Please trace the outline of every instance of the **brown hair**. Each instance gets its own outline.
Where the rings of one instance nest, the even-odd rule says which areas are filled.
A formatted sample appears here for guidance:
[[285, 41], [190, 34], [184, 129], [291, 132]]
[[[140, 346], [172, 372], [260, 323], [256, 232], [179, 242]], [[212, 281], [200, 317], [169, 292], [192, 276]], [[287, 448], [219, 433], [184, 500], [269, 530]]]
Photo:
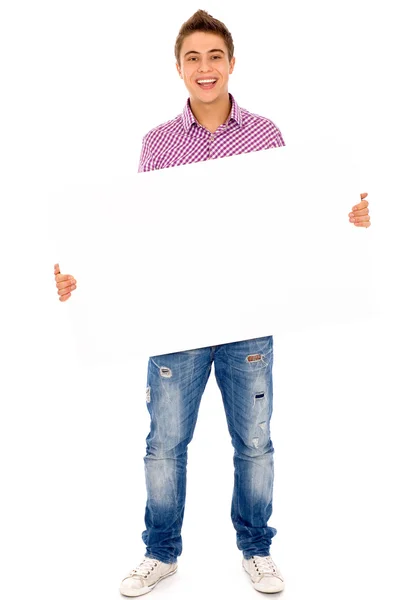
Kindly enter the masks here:
[[219, 35], [223, 38], [228, 50], [228, 58], [230, 63], [234, 53], [234, 46], [232, 36], [225, 25], [220, 21], [214, 18], [204, 10], [197, 10], [181, 27], [175, 43], [175, 57], [178, 64], [180, 67], [180, 53], [183, 42], [186, 37], [197, 31], [208, 32]]

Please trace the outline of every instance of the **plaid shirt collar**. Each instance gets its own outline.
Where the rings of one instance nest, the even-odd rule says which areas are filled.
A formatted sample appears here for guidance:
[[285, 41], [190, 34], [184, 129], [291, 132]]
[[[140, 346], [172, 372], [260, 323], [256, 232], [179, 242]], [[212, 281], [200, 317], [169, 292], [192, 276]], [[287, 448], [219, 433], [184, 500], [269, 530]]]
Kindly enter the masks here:
[[[184, 130], [187, 134], [193, 124], [199, 125], [190, 107], [190, 98], [188, 98], [184, 109], [182, 114]], [[230, 92], [229, 95], [232, 107], [230, 115], [225, 123], [229, 123], [232, 119], [237, 122], [240, 127], [242, 126], [242, 117], [241, 110], [237, 103]]]

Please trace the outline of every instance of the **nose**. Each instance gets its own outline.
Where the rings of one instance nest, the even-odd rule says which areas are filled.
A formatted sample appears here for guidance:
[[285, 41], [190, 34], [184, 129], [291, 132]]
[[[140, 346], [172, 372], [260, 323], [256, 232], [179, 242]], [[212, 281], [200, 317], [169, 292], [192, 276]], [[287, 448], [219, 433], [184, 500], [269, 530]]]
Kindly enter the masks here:
[[198, 67], [198, 71], [201, 72], [212, 70], [212, 69], [206, 58], [200, 60], [202, 61], [200, 62]]

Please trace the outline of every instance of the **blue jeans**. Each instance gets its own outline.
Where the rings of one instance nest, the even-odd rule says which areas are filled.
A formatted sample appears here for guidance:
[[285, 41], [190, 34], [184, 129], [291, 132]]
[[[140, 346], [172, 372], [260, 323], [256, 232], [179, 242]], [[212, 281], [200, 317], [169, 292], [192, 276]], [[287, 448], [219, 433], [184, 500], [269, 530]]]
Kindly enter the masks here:
[[234, 485], [231, 509], [231, 517], [236, 533], [237, 546], [247, 560], [254, 555], [269, 556], [271, 540], [277, 530], [267, 525], [272, 512], [273, 479], [274, 475], [273, 456], [274, 451], [270, 435], [270, 421], [273, 403], [272, 369], [273, 363], [273, 337], [267, 337], [151, 357], [148, 363], [147, 392], [147, 405], [151, 418], [150, 432], [146, 439], [145, 471], [147, 494], [145, 517], [146, 530], [141, 534], [146, 547], [146, 556], [167, 563], [175, 562], [182, 552], [181, 531], [185, 508], [186, 486], [187, 448], [193, 436], [200, 403], [214, 360], [216, 381], [221, 391], [229, 430], [234, 448]]

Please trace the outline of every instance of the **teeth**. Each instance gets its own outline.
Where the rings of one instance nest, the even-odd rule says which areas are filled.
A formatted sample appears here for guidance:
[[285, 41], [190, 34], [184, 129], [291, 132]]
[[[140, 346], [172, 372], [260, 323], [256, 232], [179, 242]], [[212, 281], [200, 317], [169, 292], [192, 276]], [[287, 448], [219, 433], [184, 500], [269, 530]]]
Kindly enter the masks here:
[[198, 80], [198, 83], [213, 83], [217, 80], [215, 79], [210, 79], [206, 80]]

